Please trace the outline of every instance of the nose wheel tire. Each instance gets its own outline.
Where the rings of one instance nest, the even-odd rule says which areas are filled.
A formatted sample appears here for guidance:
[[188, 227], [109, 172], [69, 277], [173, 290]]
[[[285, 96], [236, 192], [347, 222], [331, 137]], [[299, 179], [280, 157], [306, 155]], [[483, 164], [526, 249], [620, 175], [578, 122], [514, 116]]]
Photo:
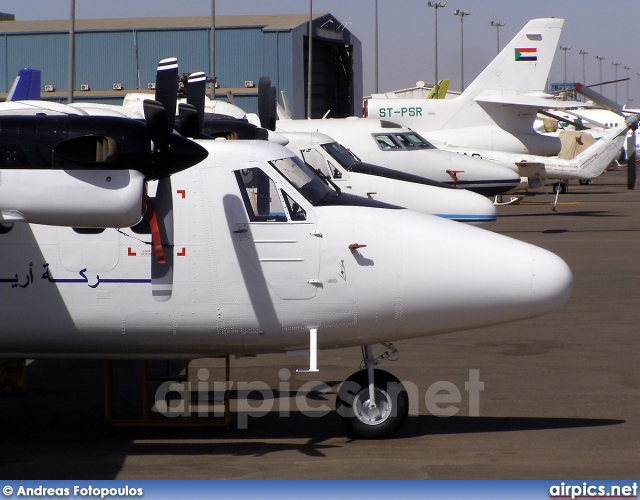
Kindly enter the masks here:
[[554, 184], [553, 189], [554, 193], [557, 193], [564, 194], [568, 192], [568, 185], [564, 183], [558, 183]]
[[338, 392], [336, 404], [336, 410], [347, 433], [354, 437], [369, 439], [382, 439], [390, 436], [402, 426], [408, 414], [409, 407], [408, 396], [404, 387], [396, 377], [383, 370], [374, 370], [374, 377], [375, 385], [374, 394], [375, 404], [371, 405], [369, 391], [367, 371], [363, 369], [349, 377], [341, 386]]

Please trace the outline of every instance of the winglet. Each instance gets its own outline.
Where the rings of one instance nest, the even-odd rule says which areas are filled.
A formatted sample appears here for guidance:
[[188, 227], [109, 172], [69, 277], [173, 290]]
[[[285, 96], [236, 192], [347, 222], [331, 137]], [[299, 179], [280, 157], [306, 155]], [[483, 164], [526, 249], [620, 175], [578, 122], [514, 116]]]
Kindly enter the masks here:
[[[438, 85], [433, 87], [429, 93], [427, 94], [426, 99], [433, 99], [435, 98], [440, 99], [444, 99], [446, 96], [450, 82], [450, 79], [442, 79], [438, 81]], [[436, 88], [438, 89], [437, 96], [436, 95]]]

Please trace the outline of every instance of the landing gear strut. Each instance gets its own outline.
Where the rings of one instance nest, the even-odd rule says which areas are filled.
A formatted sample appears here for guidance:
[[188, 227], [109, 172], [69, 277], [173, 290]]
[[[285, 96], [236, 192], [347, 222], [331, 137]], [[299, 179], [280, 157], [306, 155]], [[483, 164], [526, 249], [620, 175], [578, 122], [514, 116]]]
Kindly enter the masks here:
[[384, 355], [377, 359], [373, 359], [371, 346], [367, 344], [364, 348], [364, 360], [366, 368], [350, 376], [341, 386], [338, 392], [336, 404], [336, 410], [347, 433], [355, 437], [370, 439], [379, 439], [389, 437], [401, 427], [406, 419], [409, 409], [408, 395], [404, 387], [397, 378], [385, 371], [372, 368], [378, 363], [387, 358]]

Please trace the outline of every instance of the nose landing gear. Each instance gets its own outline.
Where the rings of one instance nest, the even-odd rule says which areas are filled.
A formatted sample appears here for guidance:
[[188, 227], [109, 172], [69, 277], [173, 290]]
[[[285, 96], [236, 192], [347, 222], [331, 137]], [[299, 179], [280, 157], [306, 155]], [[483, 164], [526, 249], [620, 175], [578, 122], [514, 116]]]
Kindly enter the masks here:
[[372, 356], [371, 346], [365, 346], [365, 363], [367, 369], [359, 371], [350, 376], [341, 386], [338, 392], [336, 404], [336, 410], [347, 433], [354, 437], [369, 439], [380, 439], [389, 437], [403, 425], [408, 415], [409, 407], [408, 394], [401, 382], [394, 376], [383, 370], [373, 369], [374, 365], [387, 358], [384, 355], [376, 360]]

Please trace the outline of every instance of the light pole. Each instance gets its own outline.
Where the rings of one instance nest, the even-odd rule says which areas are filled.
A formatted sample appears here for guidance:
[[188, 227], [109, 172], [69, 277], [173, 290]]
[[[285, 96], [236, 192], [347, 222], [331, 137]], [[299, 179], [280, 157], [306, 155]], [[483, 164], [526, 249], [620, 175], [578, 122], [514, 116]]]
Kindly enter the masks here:
[[498, 55], [500, 51], [499, 40], [499, 28], [505, 25], [507, 23], [503, 21], [491, 21], [490, 24], [491, 26], [496, 28], [497, 40], [497, 53]]
[[215, 0], [212, 0], [211, 7], [211, 28], [210, 51], [210, 74], [211, 84], [210, 97], [213, 101], [215, 98], [216, 83], [215, 74]]
[[447, 1], [441, 2], [443, 1], [437, 2], [429, 1], [427, 6], [435, 9], [435, 80], [434, 84], [435, 92], [435, 96], [437, 99], [439, 90], [438, 81], [438, 52], [437, 47], [438, 49], [437, 40], [438, 42], [437, 33], [437, 12], [438, 8], [445, 7]]
[[469, 15], [472, 13], [467, 10], [465, 11], [457, 9], [453, 10], [454, 15], [459, 16], [461, 21], [461, 92], [464, 91], [465, 86], [464, 85], [464, 65], [463, 44], [463, 21], [464, 17]]
[[633, 68], [630, 67], [625, 65], [624, 68], [626, 70], [627, 74], [626, 79], [627, 77], [626, 86], [626, 96], [627, 106], [628, 108], [630, 104], [629, 103], [630, 99], [629, 98], [629, 70]]
[[600, 70], [600, 74], [599, 78], [600, 82], [600, 92], [602, 95], [602, 61], [605, 60], [605, 57], [601, 56], [595, 56], [599, 61]]
[[580, 49], [579, 51], [579, 55], [582, 55], [582, 60], [583, 58], [582, 65], [583, 72], [582, 83], [584, 85], [586, 85], [586, 81], [585, 64], [585, 55], [586, 55], [590, 52]]
[[567, 87], [567, 61], [566, 57], [567, 51], [571, 49], [573, 47], [570, 45], [566, 46], [560, 46], [559, 49], [564, 51], [564, 100], [567, 100], [567, 95], [566, 91]]
[[307, 99], [307, 118], [311, 120], [312, 98], [312, 33], [313, 11], [313, 0], [309, 0], [309, 10], [310, 8], [308, 31], [308, 66]]
[[67, 104], [73, 103], [74, 78], [75, 52], [75, 0], [70, 0], [70, 25], [69, 36], [68, 59], [68, 93]]
[[590, 52], [580, 49], [578, 53], [583, 56], [582, 57], [583, 61], [582, 60], [583, 72], [582, 84], [585, 85], [586, 83], [585, 63], [585, 57], [583, 57], [589, 53]]
[[615, 67], [615, 102], [618, 103], [618, 81], [617, 83], [618, 77], [618, 66], [622, 64], [621, 62], [614, 62], [610, 63]]
[[376, 95], [379, 91], [379, 85], [378, 52], [378, 0], [375, 0], [375, 7], [374, 26], [375, 32], [374, 53], [374, 74], [375, 72], [374, 88]]
[[[636, 73], [636, 75], [640, 77], [640, 73]], [[639, 101], [640, 103], [640, 100]]]

